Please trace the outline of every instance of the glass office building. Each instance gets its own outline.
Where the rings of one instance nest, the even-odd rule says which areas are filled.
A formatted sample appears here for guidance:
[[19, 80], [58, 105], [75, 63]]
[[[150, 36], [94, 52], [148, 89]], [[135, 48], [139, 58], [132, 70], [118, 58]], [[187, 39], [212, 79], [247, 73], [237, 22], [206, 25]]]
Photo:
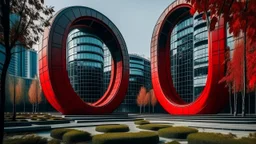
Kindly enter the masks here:
[[183, 19], [179, 22], [177, 24], [174, 28], [171, 34], [170, 43], [171, 74], [173, 79], [174, 87], [176, 88], [177, 92], [184, 101], [188, 103], [193, 102], [200, 95], [203, 90], [206, 83], [208, 71], [208, 33], [206, 25], [206, 21], [202, 19], [202, 14], [196, 14], [193, 16], [189, 16]]
[[136, 99], [141, 87], [143, 86], [146, 87], [147, 90], [150, 90], [152, 87], [151, 80], [150, 65], [150, 61], [147, 59], [135, 54], [131, 54], [129, 55], [130, 59], [130, 73], [128, 89], [125, 99], [116, 111], [117, 112], [124, 112], [135, 113], [139, 112], [139, 108], [137, 105]]
[[72, 86], [76, 93], [86, 102], [92, 103], [97, 101], [103, 94], [103, 77], [104, 59], [103, 42], [96, 36], [89, 32], [84, 29], [73, 29], [69, 34], [67, 40], [67, 55], [66, 53], [68, 75]]
[[[12, 51], [12, 53], [14, 53], [11, 58], [11, 60], [8, 69], [8, 73], [11, 75], [27, 78], [34, 78], [37, 74], [37, 51], [36, 51], [32, 49], [27, 49], [21, 46], [16, 46]], [[5, 57], [5, 49], [4, 47], [0, 45], [0, 70], [1, 72], [4, 63]]]
[[194, 58], [193, 56], [194, 64], [193, 68], [194, 74], [194, 85], [193, 100], [195, 100], [201, 93], [206, 83], [208, 71], [208, 33], [206, 21], [202, 19], [202, 14], [195, 14], [194, 17], [194, 34], [193, 32], [194, 40], [194, 49], [193, 47]]
[[186, 102], [192, 102], [194, 98], [190, 96], [193, 94], [193, 17], [191, 17], [191, 16], [184, 19], [177, 24], [174, 28], [171, 34], [170, 45], [170, 51], [171, 57], [170, 55], [171, 65], [171, 73], [173, 81], [174, 86], [176, 89], [181, 98]]

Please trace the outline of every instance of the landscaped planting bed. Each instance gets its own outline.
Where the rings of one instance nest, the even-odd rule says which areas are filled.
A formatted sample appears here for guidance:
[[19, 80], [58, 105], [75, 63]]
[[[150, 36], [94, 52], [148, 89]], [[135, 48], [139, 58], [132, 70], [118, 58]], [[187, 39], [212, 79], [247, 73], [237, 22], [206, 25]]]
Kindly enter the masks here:
[[95, 130], [99, 132], [109, 133], [110, 132], [127, 132], [129, 131], [129, 127], [127, 125], [121, 124], [123, 125], [104, 125], [96, 126]]
[[139, 121], [135, 121], [134, 124], [139, 125], [150, 124], [150, 122], [146, 120], [137, 120]]
[[158, 131], [160, 129], [171, 127], [173, 127], [171, 125], [163, 124], [143, 124], [145, 125], [140, 125], [136, 127], [138, 128], [148, 130]]
[[9, 138], [4, 140], [3, 144], [47, 144], [48, 142], [46, 138], [38, 137], [40, 136], [31, 135], [27, 135], [27, 136], [15, 138]]
[[158, 144], [159, 140], [159, 137], [157, 133], [155, 132], [137, 132], [133, 133], [129, 132], [131, 133], [108, 133], [97, 135], [93, 137], [92, 142], [94, 144]]
[[56, 139], [62, 140], [63, 135], [67, 132], [72, 131], [72, 129], [68, 129], [62, 128], [64, 129], [55, 129], [51, 131], [50, 136]]
[[256, 138], [243, 138], [239, 139], [232, 137], [234, 136], [228, 135], [217, 133], [193, 133], [195, 134], [190, 134], [187, 139], [188, 139], [188, 144], [255, 144], [256, 142]]
[[83, 131], [76, 130], [72, 130], [72, 131], [67, 132], [63, 135], [62, 140], [64, 142], [68, 144], [73, 143], [83, 142], [90, 141], [91, 139], [91, 134], [87, 132]]
[[167, 144], [181, 144], [177, 141], [171, 141], [173, 142], [164, 143]]
[[158, 133], [160, 137], [170, 138], [185, 139], [186, 139], [189, 134], [193, 133], [197, 133], [198, 131], [197, 129], [186, 127], [170, 127], [168, 128], [164, 128], [159, 130]]

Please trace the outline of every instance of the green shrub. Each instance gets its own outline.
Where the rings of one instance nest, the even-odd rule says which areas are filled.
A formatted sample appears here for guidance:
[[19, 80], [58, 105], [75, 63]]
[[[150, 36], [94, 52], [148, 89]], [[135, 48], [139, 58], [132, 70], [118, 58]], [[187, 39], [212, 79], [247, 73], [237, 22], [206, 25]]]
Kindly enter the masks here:
[[134, 119], [134, 121], [140, 121], [145, 119], [142, 118], [136, 118], [138, 119]]
[[171, 141], [173, 142], [164, 143], [167, 144], [181, 144], [177, 141]]
[[83, 142], [91, 140], [91, 134], [87, 132], [83, 131], [75, 130], [71, 130], [73, 131], [66, 132], [63, 136], [63, 142], [68, 143], [68, 144], [71, 143]]
[[171, 127], [171, 125], [159, 124], [145, 124], [143, 125], [137, 126], [137, 128], [148, 130], [158, 131], [159, 129]]
[[250, 133], [249, 136], [249, 138], [256, 138], [256, 132], [252, 133]]
[[61, 141], [56, 139], [53, 139], [47, 142], [49, 143], [46, 144], [61, 144]]
[[26, 136], [19, 138], [8, 139], [4, 140], [4, 144], [47, 144], [47, 140], [48, 139], [37, 136], [33, 135], [30, 135]]
[[93, 136], [92, 143], [95, 144], [158, 144], [159, 140], [159, 137], [157, 133], [153, 132], [136, 132], [134, 133], [131, 132], [127, 133], [107, 133]]
[[103, 125], [99, 126], [96, 126], [96, 129], [95, 130], [99, 132], [103, 132], [107, 133], [112, 132], [128, 132], [129, 131], [129, 127], [126, 125]]
[[186, 139], [189, 134], [193, 133], [197, 133], [198, 131], [197, 129], [186, 127], [171, 127], [167, 128], [161, 129], [158, 131], [160, 137], [171, 138]]
[[50, 136], [56, 139], [62, 140], [63, 135], [67, 132], [72, 131], [72, 129], [55, 129], [51, 131]]
[[190, 134], [187, 139], [188, 139], [188, 144], [255, 144], [256, 139], [252, 138], [245, 138], [237, 139], [228, 135], [217, 133], [193, 133], [195, 134]]
[[150, 124], [150, 122], [146, 120], [141, 120], [133, 122], [137, 125], [139, 125]]

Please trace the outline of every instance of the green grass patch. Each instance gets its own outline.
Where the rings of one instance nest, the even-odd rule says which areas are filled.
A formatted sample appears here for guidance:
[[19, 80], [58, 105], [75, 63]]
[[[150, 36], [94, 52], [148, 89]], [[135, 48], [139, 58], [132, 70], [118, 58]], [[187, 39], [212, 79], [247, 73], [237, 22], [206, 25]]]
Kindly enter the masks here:
[[127, 125], [121, 124], [123, 125], [104, 125], [96, 126], [95, 130], [99, 132], [109, 133], [112, 132], [127, 132], [129, 131], [129, 127]]
[[68, 144], [73, 143], [84, 142], [89, 141], [93, 138], [91, 138], [91, 134], [87, 132], [83, 131], [75, 130], [71, 130], [73, 131], [66, 132], [63, 136], [62, 138], [63, 142], [67, 143]]
[[185, 139], [186, 139], [189, 134], [193, 133], [197, 133], [198, 131], [197, 129], [186, 127], [171, 127], [167, 128], [164, 128], [159, 130], [158, 132], [160, 137], [170, 138]]
[[148, 130], [158, 131], [160, 129], [171, 127], [173, 127], [171, 125], [163, 124], [143, 124], [145, 125], [140, 125], [136, 127], [138, 128]]
[[4, 140], [3, 144], [47, 144], [48, 142], [46, 138], [44, 138], [37, 136], [33, 135], [30, 135], [26, 136], [18, 138], [12, 138]]
[[150, 124], [150, 122], [146, 120], [137, 120], [139, 121], [135, 121], [134, 124], [139, 125]]
[[93, 137], [92, 142], [94, 144], [158, 144], [159, 140], [159, 137], [157, 133], [155, 132], [136, 132], [134, 133], [130, 132], [128, 133], [108, 133], [97, 135]]
[[188, 144], [255, 144], [256, 140], [256, 138], [242, 138], [238, 139], [228, 134], [227, 135], [218, 133], [205, 133], [202, 132], [198, 133], [190, 134], [187, 139], [188, 139]]

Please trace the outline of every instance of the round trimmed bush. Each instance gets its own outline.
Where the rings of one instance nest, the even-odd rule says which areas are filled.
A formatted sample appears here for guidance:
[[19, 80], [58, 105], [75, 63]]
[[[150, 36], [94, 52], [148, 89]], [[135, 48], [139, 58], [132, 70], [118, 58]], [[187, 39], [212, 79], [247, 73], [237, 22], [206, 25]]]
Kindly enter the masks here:
[[72, 129], [55, 129], [51, 131], [50, 136], [56, 139], [62, 140], [63, 135], [67, 132], [72, 131]]
[[157, 133], [155, 132], [136, 132], [134, 133], [130, 132], [128, 133], [108, 133], [96, 135], [93, 137], [92, 142], [94, 144], [158, 144], [159, 142], [159, 137]]
[[106, 125], [96, 126], [96, 129], [95, 130], [99, 132], [109, 133], [110, 132], [128, 132], [129, 131], [129, 127], [128, 126], [123, 124], [124, 125]]
[[56, 139], [53, 139], [47, 142], [49, 143], [46, 144], [61, 144], [61, 141]]
[[8, 139], [4, 140], [3, 144], [47, 144], [47, 140], [48, 139], [44, 138], [38, 136], [32, 135], [28, 135], [23, 137], [18, 138]]
[[135, 121], [134, 124], [139, 125], [150, 124], [150, 122], [146, 120], [138, 120], [140, 121]]
[[171, 141], [173, 142], [164, 143], [167, 144], [181, 144], [177, 141]]
[[158, 131], [160, 137], [171, 138], [186, 139], [189, 134], [193, 133], [197, 133], [198, 131], [197, 129], [186, 127], [171, 127], [167, 128], [161, 129]]
[[70, 143], [74, 143], [83, 142], [91, 140], [91, 134], [87, 132], [83, 131], [76, 130], [72, 130], [72, 131], [67, 132], [64, 134], [62, 139], [63, 141], [64, 142], [69, 144]]
[[255, 144], [256, 139], [250, 138], [245, 138], [237, 139], [228, 135], [217, 133], [206, 133], [200, 132], [202, 133], [197, 133], [191, 134], [187, 137], [188, 141], [188, 144], [221, 144]]
[[146, 124], [142, 125], [136, 127], [138, 128], [148, 130], [158, 131], [160, 129], [171, 127], [173, 127], [171, 125], [161, 124]]

